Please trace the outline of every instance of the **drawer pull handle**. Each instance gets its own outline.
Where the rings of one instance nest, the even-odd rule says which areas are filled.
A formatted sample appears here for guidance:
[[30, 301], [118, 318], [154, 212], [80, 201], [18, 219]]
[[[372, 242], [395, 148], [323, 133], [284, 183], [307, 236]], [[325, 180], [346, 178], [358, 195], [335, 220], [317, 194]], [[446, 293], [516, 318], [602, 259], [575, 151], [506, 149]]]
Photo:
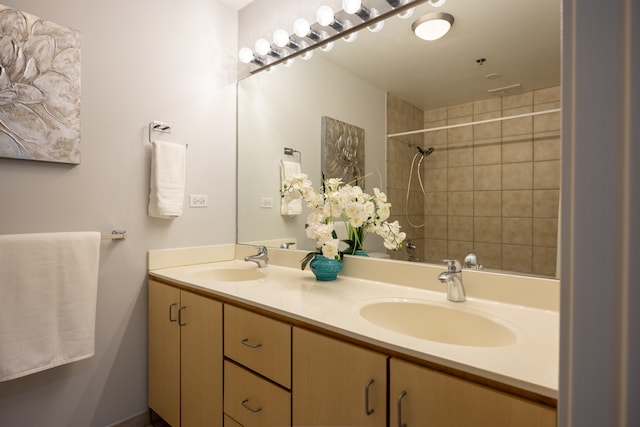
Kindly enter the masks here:
[[174, 303], [169, 306], [169, 321], [172, 322], [176, 322], [177, 320], [177, 318], [174, 318], [173, 315], [173, 308], [177, 306], [178, 304], [176, 303]]
[[398, 427], [407, 427], [407, 424], [402, 422], [402, 403], [404, 398], [406, 397], [407, 393], [406, 391], [402, 391], [398, 396], [397, 405], [398, 423]]
[[263, 345], [260, 343], [256, 343], [254, 344], [250, 343], [248, 338], [241, 340], [241, 342], [242, 344], [250, 348], [255, 349], [259, 348]]
[[369, 404], [369, 394], [370, 388], [374, 383], [374, 379], [372, 379], [366, 384], [365, 389], [365, 412], [368, 417], [376, 411], [374, 409], [370, 409]]
[[250, 399], [246, 399], [242, 401], [242, 406], [248, 410], [253, 413], [257, 413], [261, 411], [262, 409], [262, 407], [258, 407], [256, 408], [252, 407], [248, 404], [249, 400]]

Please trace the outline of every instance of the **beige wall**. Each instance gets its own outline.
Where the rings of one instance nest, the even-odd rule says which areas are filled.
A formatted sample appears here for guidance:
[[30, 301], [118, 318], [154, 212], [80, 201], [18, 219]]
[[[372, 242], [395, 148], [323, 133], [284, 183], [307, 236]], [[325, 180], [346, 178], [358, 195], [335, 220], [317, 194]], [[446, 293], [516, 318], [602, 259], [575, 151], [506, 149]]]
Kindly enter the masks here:
[[[556, 267], [559, 189], [560, 185], [560, 112], [436, 131], [390, 139], [388, 153], [390, 175], [389, 184], [393, 189], [394, 206], [404, 206], [408, 176], [417, 143], [425, 147], [435, 147], [434, 153], [423, 161], [421, 171], [427, 197], [423, 197], [414, 173], [409, 204], [409, 219], [415, 225], [426, 224], [421, 228], [410, 227], [405, 217], [398, 218], [418, 248], [418, 257], [429, 262], [440, 262], [446, 258], [463, 259], [466, 253], [474, 250], [484, 267], [554, 276]], [[560, 89], [556, 87], [425, 111], [423, 128], [433, 128], [560, 108]], [[419, 110], [389, 97], [389, 133], [415, 129]]]

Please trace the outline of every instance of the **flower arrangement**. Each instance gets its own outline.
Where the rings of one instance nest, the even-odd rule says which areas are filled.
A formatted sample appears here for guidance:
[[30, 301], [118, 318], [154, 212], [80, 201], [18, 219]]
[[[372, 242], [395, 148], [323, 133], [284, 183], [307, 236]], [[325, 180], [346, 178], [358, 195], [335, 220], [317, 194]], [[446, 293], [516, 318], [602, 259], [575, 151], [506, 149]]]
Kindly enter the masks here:
[[[327, 258], [341, 260], [343, 254], [352, 254], [363, 248], [364, 241], [369, 233], [374, 233], [383, 238], [385, 247], [390, 250], [396, 250], [402, 247], [402, 242], [407, 235], [400, 231], [398, 220], [391, 223], [386, 221], [390, 215], [391, 204], [387, 202], [386, 195], [376, 187], [373, 191], [373, 195], [365, 193], [359, 186], [343, 183], [341, 178], [332, 178], [323, 181], [320, 191], [316, 191], [306, 174], [297, 174], [283, 183], [283, 196], [287, 202], [301, 197], [313, 211], [307, 218], [306, 233], [309, 238], [316, 240], [316, 246], [320, 251], [308, 253], [301, 263], [301, 268], [305, 268], [307, 264], [316, 254], [320, 253]], [[335, 230], [335, 223], [338, 219], [344, 221], [347, 231], [347, 239], [342, 241], [349, 246], [344, 252], [339, 250], [340, 241]]]

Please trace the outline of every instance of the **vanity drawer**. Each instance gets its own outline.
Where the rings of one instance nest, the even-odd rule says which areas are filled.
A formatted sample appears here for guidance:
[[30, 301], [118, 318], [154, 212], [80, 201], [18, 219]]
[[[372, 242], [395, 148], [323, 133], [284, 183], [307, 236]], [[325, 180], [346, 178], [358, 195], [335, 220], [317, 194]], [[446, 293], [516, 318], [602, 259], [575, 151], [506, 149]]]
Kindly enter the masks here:
[[260, 426], [286, 426], [291, 425], [291, 393], [272, 383], [227, 360], [224, 364], [224, 412], [235, 421], [245, 427]]
[[226, 304], [224, 308], [224, 352], [225, 356], [274, 381], [287, 388], [291, 389], [291, 325]]

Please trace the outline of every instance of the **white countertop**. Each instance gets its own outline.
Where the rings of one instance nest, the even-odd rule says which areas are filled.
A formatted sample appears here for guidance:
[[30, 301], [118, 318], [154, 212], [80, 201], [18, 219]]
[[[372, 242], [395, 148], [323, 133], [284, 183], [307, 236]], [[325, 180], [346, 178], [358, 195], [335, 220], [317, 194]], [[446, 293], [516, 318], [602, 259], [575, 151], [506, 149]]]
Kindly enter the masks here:
[[[446, 300], [446, 293], [342, 276], [335, 281], [326, 282], [316, 281], [311, 272], [272, 264], [258, 270], [265, 274], [265, 278], [253, 281], [235, 282], [219, 282], [198, 276], [198, 272], [213, 268], [258, 268], [252, 263], [233, 260], [156, 269], [149, 272], [150, 276], [164, 279], [260, 308], [327, 329], [368, 343], [427, 361], [467, 372], [557, 400], [559, 361], [559, 313], [555, 311], [475, 298], [467, 292], [467, 302], [454, 303]], [[382, 328], [367, 321], [359, 315], [359, 309], [368, 303], [388, 299], [403, 299], [427, 301], [469, 312], [481, 311], [500, 323], [508, 325], [516, 332], [517, 339], [514, 344], [498, 347], [479, 347], [447, 344], [416, 338]], [[440, 325], [423, 325], [427, 328]]]

